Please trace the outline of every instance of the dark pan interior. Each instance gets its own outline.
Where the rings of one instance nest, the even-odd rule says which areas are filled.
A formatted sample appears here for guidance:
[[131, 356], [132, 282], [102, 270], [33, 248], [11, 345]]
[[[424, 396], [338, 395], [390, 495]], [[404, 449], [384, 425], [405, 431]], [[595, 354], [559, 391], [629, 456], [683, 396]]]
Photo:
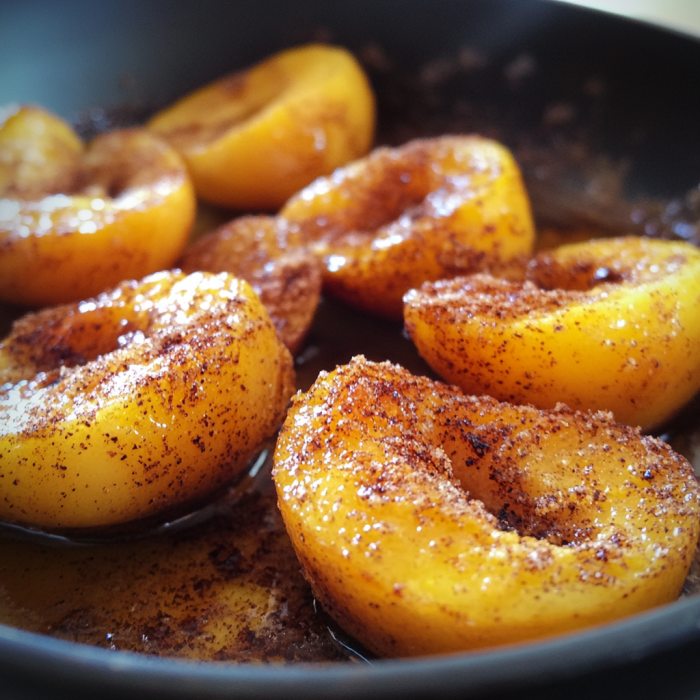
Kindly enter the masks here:
[[[359, 51], [376, 44], [404, 76], [467, 48], [488, 59], [488, 68], [451, 86], [477, 107], [473, 124], [500, 130], [508, 141], [526, 134], [539, 141], [543, 116], [553, 105], [567, 104], [576, 116], [567, 134], [589, 139], [597, 151], [628, 164], [627, 195], [666, 199], [683, 195], [700, 182], [700, 103], [694, 94], [700, 84], [700, 41], [641, 24], [542, 0], [311, 0], [306, 2], [211, 0], [64, 2], [5, 0], [0, 5], [0, 104], [35, 101], [68, 117], [99, 120], [114, 107], [138, 117], [217, 76], [256, 61], [281, 48], [320, 37]], [[692, 698], [700, 695], [700, 598], [692, 598], [621, 623], [546, 642], [475, 654], [422, 660], [377, 662], [373, 666], [267, 667], [186, 663], [78, 646], [0, 626], [0, 697], [8, 700], [36, 698], [258, 698], [269, 697], [406, 698], [427, 696], [474, 698]], [[383, 106], [386, 121], [400, 116], [410, 123], [410, 104], [389, 100]], [[391, 74], [382, 88], [392, 96]]]
[[[217, 76], [260, 59], [281, 48], [316, 38], [326, 38], [356, 50], [371, 43], [381, 46], [393, 62], [409, 70], [435, 59], [456, 55], [461, 48], [475, 49], [487, 58], [493, 69], [471, 84], [469, 98], [499, 107], [497, 119], [518, 117], [521, 129], [533, 130], [551, 103], [569, 102], [596, 122], [604, 152], [633, 159], [630, 184], [634, 189], [662, 196], [675, 196], [698, 184], [700, 169], [700, 134], [697, 127], [700, 108], [693, 96], [700, 81], [700, 49], [697, 40], [600, 13], [541, 0], [425, 0], [339, 2], [267, 0], [246, 3], [240, 0], [107, 1], [99, 3], [77, 0], [55, 3], [45, 0], [5, 0], [0, 6], [0, 102], [37, 102], [68, 117], [89, 108], [131, 104], [148, 109], [158, 107]], [[519, 82], [506, 80], [508, 68], [524, 57], [534, 60], [534, 70]], [[587, 96], [592, 80], [602, 82], [605, 98], [594, 105]]]

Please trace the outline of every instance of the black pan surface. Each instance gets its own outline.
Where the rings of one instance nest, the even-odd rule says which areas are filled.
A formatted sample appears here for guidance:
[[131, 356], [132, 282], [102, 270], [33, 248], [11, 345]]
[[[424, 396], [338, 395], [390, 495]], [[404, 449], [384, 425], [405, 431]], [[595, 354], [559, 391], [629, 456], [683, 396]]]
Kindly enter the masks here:
[[[209, 80], [260, 59], [284, 47], [319, 38], [342, 44], [365, 56], [378, 46], [391, 65], [373, 75], [380, 95], [380, 134], [386, 141], [420, 133], [430, 116], [428, 131], [455, 125], [454, 101], [462, 105], [461, 126], [495, 133], [525, 154], [527, 149], [555, 149], [573, 139], [625, 168], [624, 196], [659, 201], [682, 198], [700, 183], [700, 103], [694, 94], [700, 84], [700, 41], [654, 27], [543, 0], [355, 0], [288, 2], [281, 0], [210, 0], [67, 2], [4, 0], [0, 5], [0, 104], [35, 101], [93, 130], [114, 120], [136, 119]], [[0, 697], [9, 700], [41, 698], [183, 698], [409, 698], [430, 696], [472, 698], [646, 698], [700, 698], [700, 597], [692, 597], [622, 622], [538, 643], [451, 657], [315, 666], [268, 666], [183, 662], [86, 647], [0, 626]], [[472, 60], [472, 68], [453, 75], [448, 61], [456, 56]], [[647, 225], [674, 227], [661, 217]]]

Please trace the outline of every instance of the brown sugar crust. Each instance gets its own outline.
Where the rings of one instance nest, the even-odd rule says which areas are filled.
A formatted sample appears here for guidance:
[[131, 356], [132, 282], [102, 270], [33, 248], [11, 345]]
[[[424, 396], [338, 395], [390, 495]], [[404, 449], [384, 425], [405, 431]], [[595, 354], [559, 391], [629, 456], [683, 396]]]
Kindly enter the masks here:
[[494, 142], [476, 136], [446, 136], [441, 138], [416, 140], [394, 149], [378, 148], [367, 157], [337, 170], [331, 177], [319, 179], [290, 200], [279, 213], [302, 238], [310, 243], [325, 263], [324, 288], [345, 301], [379, 315], [401, 317], [402, 294], [425, 281], [501, 267], [532, 252], [534, 231], [527, 198], [518, 169], [507, 150]]
[[531, 639], [611, 620], [673, 600], [681, 590], [698, 539], [698, 486], [690, 465], [662, 442], [615, 423], [608, 414], [582, 414], [562, 406], [550, 411], [499, 403], [490, 397], [466, 396], [456, 388], [413, 375], [389, 363], [374, 364], [360, 357], [329, 374], [323, 374], [307, 394], [296, 396], [278, 441], [274, 472], [282, 514], [305, 573], [319, 599], [339, 624], [377, 654], [390, 656], [449, 652]]
[[246, 283], [226, 274], [199, 273], [187, 276], [178, 271], [157, 274], [138, 282], [127, 282], [95, 299], [39, 312], [18, 321], [0, 349], [0, 516], [5, 520], [49, 529], [105, 526], [144, 518], [209, 493], [243, 469], [260, 442], [274, 431], [283, 415], [295, 381], [291, 357], [279, 340], [259, 299]]
[[274, 323], [281, 340], [293, 354], [298, 351], [312, 322], [319, 302], [321, 289], [321, 264], [317, 257], [307, 248], [290, 244], [286, 222], [282, 219], [265, 216], [246, 216], [235, 219], [188, 246], [178, 265], [187, 272], [202, 270], [214, 272], [229, 272], [249, 282], [260, 297]]

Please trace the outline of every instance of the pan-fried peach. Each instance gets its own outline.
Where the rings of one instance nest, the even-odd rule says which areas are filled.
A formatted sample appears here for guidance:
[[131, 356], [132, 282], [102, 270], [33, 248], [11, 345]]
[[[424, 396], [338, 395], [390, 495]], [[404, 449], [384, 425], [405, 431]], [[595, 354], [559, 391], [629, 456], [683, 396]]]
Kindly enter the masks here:
[[299, 349], [311, 324], [320, 299], [321, 283], [320, 263], [314, 254], [306, 248], [290, 244], [285, 220], [263, 216], [248, 216], [235, 219], [192, 243], [186, 250], [178, 265], [187, 272], [202, 270], [214, 272], [229, 272], [248, 281], [259, 295], [284, 343], [293, 354]]
[[29, 305], [47, 305], [85, 299], [127, 278], [139, 277], [171, 266], [183, 249], [193, 221], [195, 205], [194, 192], [181, 157], [167, 143], [143, 129], [122, 130], [96, 137], [85, 150], [66, 124], [44, 111], [23, 107], [0, 127], [0, 142], [7, 130], [14, 145], [6, 168], [0, 168], [4, 189], [0, 193], [0, 300]]
[[699, 489], [690, 465], [660, 441], [613, 422], [609, 414], [582, 414], [562, 407], [549, 411], [498, 403], [489, 397], [466, 396], [456, 388], [413, 375], [390, 363], [374, 364], [359, 358], [320, 378], [306, 395], [297, 395], [279, 437], [275, 458], [275, 478], [282, 515], [306, 575], [321, 603], [347, 631], [380, 656], [410, 656], [461, 651], [539, 638], [612, 620], [674, 600], [679, 595], [696, 547], [700, 522]]
[[312, 44], [281, 52], [249, 69], [232, 74], [196, 91], [153, 117], [148, 126], [153, 131], [163, 136], [182, 153], [187, 163], [198, 194], [202, 199], [225, 206], [252, 209], [277, 209], [289, 197], [314, 179], [367, 152], [373, 140], [375, 116], [374, 96], [364, 72], [352, 55], [342, 48], [318, 44]]
[[271, 434], [281, 420], [294, 384], [291, 356], [280, 341], [260, 300], [248, 284], [227, 274], [198, 273], [188, 276], [178, 271], [158, 273], [138, 282], [124, 282], [114, 290], [87, 301], [46, 310], [19, 320], [0, 348], [0, 519], [42, 528], [82, 528], [116, 524], [153, 515], [205, 495], [240, 472], [262, 440]]
[[324, 289], [349, 303], [376, 314], [401, 318], [403, 293], [423, 282], [481, 270], [501, 268], [514, 259], [531, 254], [534, 243], [534, 230], [528, 201], [517, 166], [507, 149], [494, 142], [480, 137], [451, 136], [434, 139], [416, 140], [396, 149], [377, 148], [371, 155], [336, 171], [331, 177], [320, 179], [290, 199], [280, 212], [325, 261]]
[[686, 243], [629, 237], [573, 244], [536, 256], [528, 271], [529, 281], [516, 284], [481, 275], [426, 285], [406, 294], [405, 324], [421, 355], [441, 376], [469, 393], [486, 393], [499, 399], [549, 408], [562, 401], [573, 408], [611, 410], [619, 422], [651, 428], [664, 423], [700, 389], [700, 251]]
[[83, 143], [68, 123], [40, 107], [15, 105], [0, 111], [0, 197], [13, 196], [27, 199], [50, 192], [58, 192], [73, 189], [78, 179], [83, 149]]

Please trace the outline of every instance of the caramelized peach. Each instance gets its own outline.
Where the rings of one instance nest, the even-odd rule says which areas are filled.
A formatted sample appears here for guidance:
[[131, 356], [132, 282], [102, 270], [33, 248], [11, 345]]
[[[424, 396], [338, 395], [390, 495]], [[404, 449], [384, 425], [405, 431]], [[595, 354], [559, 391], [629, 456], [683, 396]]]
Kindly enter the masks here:
[[482, 275], [430, 284], [406, 294], [405, 324], [420, 353], [441, 376], [469, 393], [484, 393], [505, 400], [548, 408], [562, 401], [573, 408], [611, 410], [619, 422], [650, 428], [664, 423], [700, 389], [700, 251], [687, 243], [625, 237], [573, 244], [536, 256], [528, 271], [529, 281], [514, 284]]
[[499, 403], [489, 397], [464, 396], [457, 388], [412, 375], [397, 366], [358, 359], [320, 378], [307, 394], [296, 396], [277, 443], [274, 474], [281, 512], [300, 561], [317, 598], [337, 621], [371, 650], [382, 656], [412, 656], [474, 649], [544, 637], [616, 619], [674, 600], [679, 594], [696, 548], [700, 519], [699, 488], [689, 463], [660, 441], [613, 422], [609, 414], [583, 414], [561, 407], [550, 411]]
[[367, 157], [338, 170], [330, 178], [321, 178], [289, 200], [280, 212], [325, 261], [324, 288], [346, 302], [376, 314], [401, 318], [403, 293], [423, 282], [501, 266], [533, 251], [534, 231], [527, 197], [518, 168], [509, 152], [497, 143], [478, 137], [449, 136], [435, 139], [417, 140], [396, 149], [379, 148]]
[[375, 116], [374, 97], [367, 78], [356, 60], [343, 48], [313, 44], [281, 52], [251, 68], [226, 77], [200, 89], [159, 113], [149, 123], [149, 128], [164, 137], [181, 152], [186, 160], [198, 194], [204, 200], [230, 207], [276, 209], [294, 193], [319, 176], [367, 152], [373, 140]]
[[24, 198], [72, 189], [77, 182], [83, 150], [82, 142], [68, 123], [40, 107], [14, 105], [0, 111], [0, 197], [11, 196]]
[[274, 431], [282, 417], [294, 385], [292, 362], [258, 297], [247, 283], [226, 274], [157, 273], [139, 282], [125, 282], [112, 291], [90, 300], [39, 312], [18, 321], [0, 348], [0, 519], [41, 528], [77, 528], [110, 525], [150, 516], [205, 495], [241, 471], [261, 441]]
[[123, 130], [96, 137], [85, 150], [66, 124], [42, 110], [22, 108], [0, 126], [0, 142], [8, 137], [13, 144], [9, 161], [0, 171], [0, 180], [5, 184], [0, 194], [0, 300], [29, 305], [47, 305], [82, 299], [94, 295], [126, 278], [137, 277], [171, 266], [181, 253], [193, 221], [195, 205], [194, 193], [181, 157], [162, 140], [142, 129]]
[[280, 338], [293, 354], [298, 350], [310, 326], [320, 299], [321, 283], [321, 272], [319, 260], [308, 249], [290, 244], [285, 220], [279, 218], [260, 216], [247, 216], [233, 220], [194, 242], [186, 250], [179, 263], [182, 269], [190, 272], [200, 270], [215, 272], [229, 272], [248, 281], [259, 295], [277, 329]]

